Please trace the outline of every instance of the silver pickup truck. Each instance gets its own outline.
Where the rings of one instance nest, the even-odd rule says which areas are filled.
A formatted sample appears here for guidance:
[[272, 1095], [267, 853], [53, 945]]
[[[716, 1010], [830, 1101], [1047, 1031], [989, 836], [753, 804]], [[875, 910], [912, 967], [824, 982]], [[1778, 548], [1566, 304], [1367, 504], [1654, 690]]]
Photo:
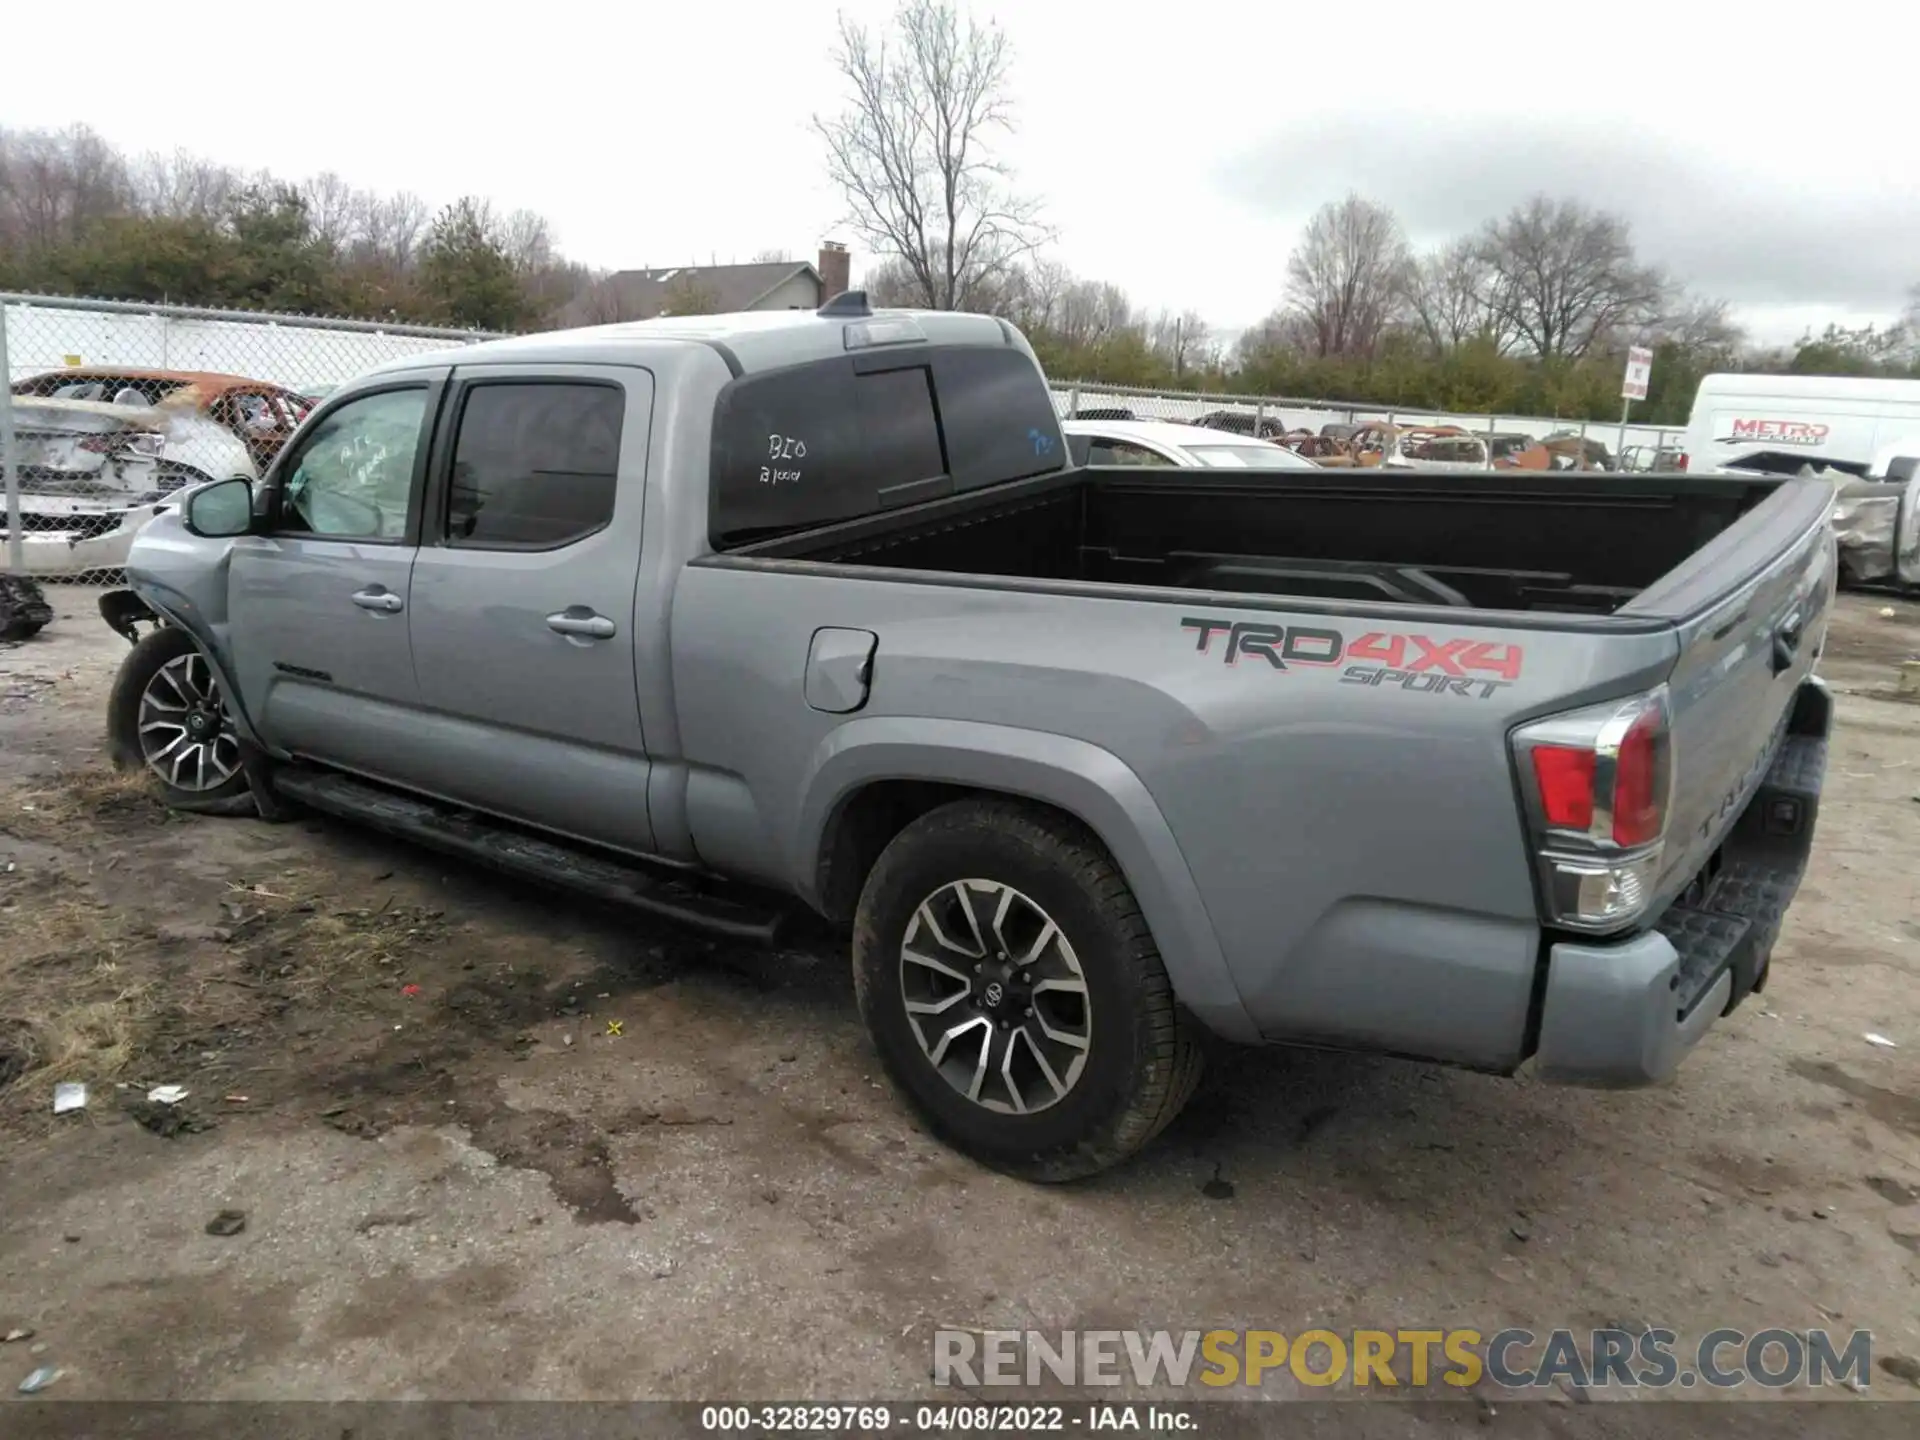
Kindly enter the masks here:
[[121, 763], [151, 770], [177, 807], [273, 815], [303, 805], [734, 937], [769, 938], [801, 907], [849, 929], [858, 1005], [888, 1072], [937, 1132], [994, 1167], [1048, 1181], [1099, 1171], [1148, 1143], [1192, 1093], [1206, 1036], [1375, 1051], [1594, 1086], [1659, 1082], [1718, 1017], [1759, 987], [1812, 842], [1832, 705], [1814, 674], [1835, 580], [1829, 485], [1809, 478], [1076, 468], [1031, 349], [991, 317], [870, 310], [855, 291], [814, 312], [674, 319], [512, 339], [392, 363], [328, 397], [258, 485], [222, 480], [146, 528], [103, 615], [134, 643], [111, 700], [110, 740]]

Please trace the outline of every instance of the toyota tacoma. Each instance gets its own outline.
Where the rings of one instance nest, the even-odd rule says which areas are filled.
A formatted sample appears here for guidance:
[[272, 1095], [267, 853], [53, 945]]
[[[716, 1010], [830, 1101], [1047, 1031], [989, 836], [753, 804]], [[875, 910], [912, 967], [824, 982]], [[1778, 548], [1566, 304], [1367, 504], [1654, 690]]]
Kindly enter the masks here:
[[215, 481], [146, 527], [102, 613], [134, 643], [111, 698], [111, 747], [183, 809], [269, 814], [297, 804], [740, 939], [769, 939], [802, 908], [849, 930], [857, 1005], [888, 1073], [937, 1133], [992, 1166], [1046, 1181], [1094, 1173], [1145, 1146], [1192, 1094], [1206, 1037], [1370, 1051], [1598, 1087], [1661, 1082], [1720, 1016], [1761, 986], [1815, 826], [1832, 705], [1815, 674], [1835, 579], [1830, 483], [1813, 477], [1095, 469], [1073, 466], [1047, 384], [1024, 337], [993, 317], [873, 310], [853, 291], [812, 312], [669, 319], [515, 338], [393, 362], [326, 397], [259, 482]]

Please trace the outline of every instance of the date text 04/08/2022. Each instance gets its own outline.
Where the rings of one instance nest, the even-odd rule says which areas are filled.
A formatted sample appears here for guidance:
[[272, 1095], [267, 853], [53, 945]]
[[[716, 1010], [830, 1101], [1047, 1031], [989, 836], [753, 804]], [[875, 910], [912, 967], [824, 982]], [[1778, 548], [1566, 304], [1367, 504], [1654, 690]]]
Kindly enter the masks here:
[[944, 1404], [895, 1407], [883, 1404], [708, 1405], [701, 1408], [700, 1428], [716, 1432], [797, 1432], [882, 1434], [894, 1431], [935, 1432], [1129, 1431], [1188, 1432], [1199, 1429], [1199, 1418], [1191, 1406], [1118, 1403], [1099, 1403], [1080, 1405], [1036, 1404], [1032, 1405]]

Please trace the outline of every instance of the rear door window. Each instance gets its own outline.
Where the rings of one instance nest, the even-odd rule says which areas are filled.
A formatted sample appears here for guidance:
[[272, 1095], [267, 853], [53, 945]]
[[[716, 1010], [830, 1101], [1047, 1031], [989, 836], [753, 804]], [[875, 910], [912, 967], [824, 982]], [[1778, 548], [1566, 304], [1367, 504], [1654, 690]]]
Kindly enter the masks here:
[[546, 550], [571, 544], [604, 528], [613, 518], [625, 401], [623, 391], [613, 384], [491, 381], [467, 389], [454, 447], [447, 502], [447, 544], [458, 547]]

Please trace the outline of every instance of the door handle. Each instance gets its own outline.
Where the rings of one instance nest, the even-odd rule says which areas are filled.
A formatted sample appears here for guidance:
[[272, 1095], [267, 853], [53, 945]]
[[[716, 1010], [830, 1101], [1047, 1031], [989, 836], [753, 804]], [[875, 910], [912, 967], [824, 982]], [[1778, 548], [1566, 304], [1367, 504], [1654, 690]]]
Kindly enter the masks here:
[[547, 626], [557, 633], [571, 637], [605, 639], [616, 635], [616, 626], [612, 620], [576, 605], [563, 612], [557, 612], [546, 617]]
[[354, 604], [366, 610], [385, 613], [399, 613], [404, 607], [404, 601], [398, 594], [375, 587], [355, 592], [351, 597]]

